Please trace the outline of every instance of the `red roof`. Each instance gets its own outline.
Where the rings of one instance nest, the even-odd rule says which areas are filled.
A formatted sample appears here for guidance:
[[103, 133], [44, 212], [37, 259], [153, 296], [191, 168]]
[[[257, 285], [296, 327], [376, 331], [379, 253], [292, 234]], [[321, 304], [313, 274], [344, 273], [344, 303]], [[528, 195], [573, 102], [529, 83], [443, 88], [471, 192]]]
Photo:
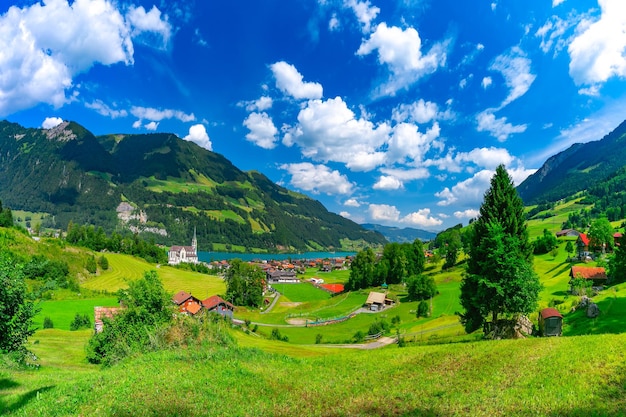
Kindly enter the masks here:
[[588, 246], [590, 242], [590, 241], [587, 235], [583, 233], [582, 232], [579, 236], [579, 238], [585, 246]]
[[192, 297], [192, 295], [184, 291], [179, 291], [173, 298], [173, 302], [178, 305], [182, 304], [187, 300]]
[[542, 318], [545, 319], [552, 317], [558, 317], [562, 318], [562, 316], [559, 311], [554, 308], [544, 308], [540, 313]]
[[216, 307], [220, 304], [224, 304], [234, 310], [234, 306], [230, 303], [220, 297], [216, 295], [214, 295], [202, 301], [202, 305], [208, 310], [210, 310]]
[[185, 306], [184, 310], [190, 314], [193, 315], [197, 314], [201, 309], [202, 307], [199, 303], [195, 302], [190, 302]]
[[607, 279], [606, 270], [602, 267], [592, 267], [576, 266], [571, 267], [571, 272], [570, 276], [573, 278], [579, 278], [577, 277], [588, 279], [598, 280]]

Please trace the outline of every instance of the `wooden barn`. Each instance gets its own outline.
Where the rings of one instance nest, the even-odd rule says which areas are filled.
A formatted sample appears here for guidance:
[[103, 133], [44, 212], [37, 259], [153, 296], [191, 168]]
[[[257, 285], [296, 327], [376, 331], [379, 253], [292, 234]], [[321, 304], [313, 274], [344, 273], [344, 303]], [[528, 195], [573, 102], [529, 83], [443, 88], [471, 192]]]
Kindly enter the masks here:
[[539, 318], [538, 322], [541, 335], [546, 336], [562, 336], [562, 324], [563, 318], [559, 311], [554, 308], [544, 308], [539, 314]]

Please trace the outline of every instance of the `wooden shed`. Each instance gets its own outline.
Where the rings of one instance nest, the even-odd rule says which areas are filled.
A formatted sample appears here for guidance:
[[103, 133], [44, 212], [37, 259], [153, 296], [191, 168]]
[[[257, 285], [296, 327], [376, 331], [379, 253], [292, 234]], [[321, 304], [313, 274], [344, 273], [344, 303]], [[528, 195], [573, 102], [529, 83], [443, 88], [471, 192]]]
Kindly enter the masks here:
[[562, 320], [563, 318], [559, 311], [554, 308], [545, 308], [540, 312], [539, 317], [539, 327], [540, 333], [544, 336], [562, 336]]

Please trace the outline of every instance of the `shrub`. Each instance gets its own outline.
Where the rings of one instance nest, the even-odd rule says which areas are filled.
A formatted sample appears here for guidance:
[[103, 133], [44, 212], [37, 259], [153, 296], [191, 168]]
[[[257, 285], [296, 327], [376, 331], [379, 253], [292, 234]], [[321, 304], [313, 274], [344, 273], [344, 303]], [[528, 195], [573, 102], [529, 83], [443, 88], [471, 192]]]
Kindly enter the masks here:
[[353, 336], [353, 341], [356, 343], [360, 343], [364, 341], [365, 339], [365, 335], [362, 331], [358, 330]]
[[270, 338], [272, 340], [277, 340], [285, 342], [288, 342], [289, 340], [288, 336], [283, 336], [280, 332], [278, 328], [273, 328], [271, 333]]
[[54, 328], [53, 321], [49, 318], [51, 317], [46, 316], [43, 321], [43, 328], [45, 329]]
[[384, 333], [389, 330], [389, 324], [384, 320], [377, 321], [373, 322], [370, 326], [368, 331], [368, 335], [375, 335], [380, 333]]
[[433, 278], [426, 276], [422, 275], [418, 275], [409, 278], [407, 282], [407, 286], [408, 296], [410, 300], [423, 300], [431, 298], [437, 294], [437, 290], [436, 285]]
[[109, 268], [109, 263], [107, 258], [103, 255], [98, 258], [98, 264], [101, 268], [103, 270], [108, 270]]
[[316, 337], [315, 342], [316, 344], [320, 344], [322, 343], [323, 335], [321, 334], [317, 334]]
[[419, 318], [420, 317], [427, 317], [430, 315], [429, 312], [429, 304], [426, 300], [422, 300], [418, 305], [416, 316]]
[[97, 264], [94, 256], [92, 254], [87, 260], [85, 266], [85, 268], [89, 273], [94, 274], [97, 272]]
[[77, 313], [76, 313], [74, 318], [70, 325], [70, 330], [73, 331], [79, 330], [85, 328], [87, 329], [91, 327], [91, 323], [89, 318], [87, 314], [81, 315]]

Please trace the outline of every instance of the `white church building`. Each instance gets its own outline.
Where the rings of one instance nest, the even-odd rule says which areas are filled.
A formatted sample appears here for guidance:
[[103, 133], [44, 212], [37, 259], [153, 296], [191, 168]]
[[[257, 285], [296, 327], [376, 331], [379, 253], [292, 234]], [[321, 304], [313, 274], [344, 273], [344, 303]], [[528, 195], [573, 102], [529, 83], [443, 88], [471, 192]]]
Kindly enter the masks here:
[[194, 235], [192, 241], [191, 246], [172, 246], [168, 253], [168, 264], [172, 265], [176, 265], [182, 263], [191, 263], [195, 264], [199, 263], [197, 252], [197, 244], [196, 231], [194, 227]]

